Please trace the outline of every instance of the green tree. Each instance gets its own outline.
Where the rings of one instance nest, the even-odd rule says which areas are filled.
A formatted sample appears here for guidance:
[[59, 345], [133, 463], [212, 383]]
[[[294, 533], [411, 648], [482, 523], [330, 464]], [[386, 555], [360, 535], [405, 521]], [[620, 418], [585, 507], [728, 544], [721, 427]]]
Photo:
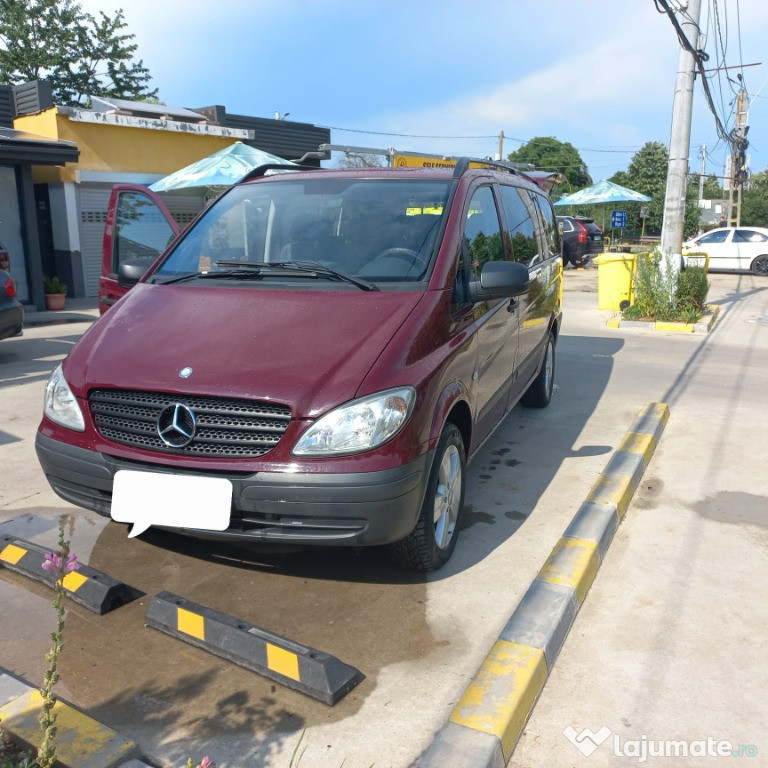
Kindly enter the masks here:
[[[651, 201], [647, 203], [648, 213], [645, 230], [646, 234], [660, 235], [663, 220], [668, 164], [668, 152], [666, 146], [659, 142], [647, 142], [632, 158], [627, 171], [621, 171], [611, 176], [610, 181], [629, 188], [651, 197]], [[686, 237], [693, 235], [698, 230], [699, 212], [697, 205], [698, 186], [689, 183], [686, 199], [686, 209], [684, 231]], [[639, 216], [640, 204], [631, 204], [628, 208], [628, 229], [638, 229], [642, 226]]]
[[764, 194], [768, 195], [768, 169], [752, 174], [749, 181], [749, 191], [759, 191]]
[[[704, 177], [704, 183], [702, 189], [702, 199], [709, 200], [721, 200], [726, 197], [726, 193], [720, 185], [718, 178], [713, 174]], [[701, 178], [701, 174], [695, 173], [689, 177], [688, 183], [694, 185], [698, 197], [699, 182]]]
[[716, 200], [722, 200], [725, 196], [725, 192], [721, 186], [718, 178], [713, 174], [711, 174], [705, 178], [703, 188], [703, 199]]
[[751, 175], [748, 189], [744, 191], [742, 199], [741, 218], [741, 223], [750, 226], [768, 227], [768, 169]]
[[83, 106], [90, 94], [139, 100], [157, 97], [157, 89], [148, 89], [151, 77], [142, 60], [133, 60], [138, 47], [133, 35], [128, 33], [122, 10], [117, 10], [112, 17], [100, 11], [97, 18], [83, 11], [79, 3], [69, 0], [0, 0], [0, 82], [15, 84], [46, 78], [51, 84], [54, 100], [59, 105]]
[[553, 137], [537, 137], [524, 144], [518, 149], [508, 154], [508, 160], [513, 163], [532, 164], [537, 169], [560, 172], [564, 175], [567, 182], [554, 190], [551, 195], [554, 201], [564, 195], [569, 194], [591, 184], [592, 180], [582, 159], [577, 149], [567, 142], [563, 143]]

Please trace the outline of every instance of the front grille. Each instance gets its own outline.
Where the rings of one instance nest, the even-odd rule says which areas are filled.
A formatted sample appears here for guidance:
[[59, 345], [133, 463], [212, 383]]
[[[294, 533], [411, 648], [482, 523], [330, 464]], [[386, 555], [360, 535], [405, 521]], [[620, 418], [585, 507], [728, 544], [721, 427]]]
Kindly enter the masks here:
[[[279, 442], [290, 422], [290, 407], [265, 402], [200, 396], [185, 396], [162, 393], [127, 390], [102, 390], [92, 390], [89, 396], [90, 411], [99, 433], [107, 440], [158, 452], [205, 457], [234, 457], [245, 458], [262, 456]], [[191, 410], [196, 420], [195, 434], [190, 444], [179, 448], [171, 447], [161, 440], [158, 430], [158, 419], [163, 410], [178, 403], [183, 404]]]

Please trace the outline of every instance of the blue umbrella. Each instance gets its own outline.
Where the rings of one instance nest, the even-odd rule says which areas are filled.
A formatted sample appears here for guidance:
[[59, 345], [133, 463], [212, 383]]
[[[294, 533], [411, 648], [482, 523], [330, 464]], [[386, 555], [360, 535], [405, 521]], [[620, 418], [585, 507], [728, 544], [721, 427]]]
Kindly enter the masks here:
[[211, 155], [172, 173], [149, 186], [154, 192], [161, 192], [187, 190], [203, 192], [207, 190], [219, 191], [236, 183], [252, 170], [261, 165], [277, 163], [287, 165], [296, 165], [289, 161], [240, 142], [237, 142]]
[[554, 203], [555, 206], [576, 205], [584, 205], [620, 202], [649, 202], [651, 198], [638, 192], [606, 180], [602, 180], [592, 185], [560, 199]]

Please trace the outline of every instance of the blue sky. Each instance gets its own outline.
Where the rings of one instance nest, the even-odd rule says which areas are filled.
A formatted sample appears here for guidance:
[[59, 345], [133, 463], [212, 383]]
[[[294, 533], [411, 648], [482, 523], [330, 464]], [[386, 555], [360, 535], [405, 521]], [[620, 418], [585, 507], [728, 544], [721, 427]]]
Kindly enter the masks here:
[[[290, 113], [287, 119], [332, 127], [332, 143], [451, 154], [495, 155], [500, 132], [505, 131], [504, 155], [535, 136], [552, 136], [577, 147], [595, 182], [627, 167], [634, 153], [648, 140], [668, 144], [679, 48], [671, 21], [656, 10], [653, 0], [491, 0], [422, 2], [350, 0], [78, 0], [87, 12], [122, 10], [164, 104], [195, 108], [219, 103], [232, 113], [272, 118], [275, 112]], [[750, 97], [750, 153], [753, 173], [768, 166], [768, 4], [763, 0], [716, 0], [726, 65], [763, 64], [723, 73], [712, 89], [718, 111], [731, 128], [734, 94], [726, 77], [741, 71]], [[691, 136], [690, 167], [698, 171], [700, 146], [707, 144], [707, 172], [722, 175], [726, 153], [697, 81]], [[715, 0], [702, 0], [701, 28], [709, 33], [705, 45], [715, 64]]]

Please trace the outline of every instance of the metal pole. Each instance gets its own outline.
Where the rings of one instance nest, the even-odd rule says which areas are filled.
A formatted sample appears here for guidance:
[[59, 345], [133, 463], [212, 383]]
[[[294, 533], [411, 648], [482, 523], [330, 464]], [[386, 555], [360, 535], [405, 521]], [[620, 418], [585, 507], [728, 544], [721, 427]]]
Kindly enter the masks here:
[[[681, 46], [674, 97], [669, 154], [669, 161], [660, 248], [662, 252], [672, 254], [672, 266], [675, 271], [679, 270], [685, 214], [685, 203], [691, 127], [695, 60], [693, 54]], [[699, 34], [698, 23], [700, 18], [701, 0], [689, 0], [686, 15], [680, 17], [680, 24], [688, 40], [694, 48], [698, 48]]]

